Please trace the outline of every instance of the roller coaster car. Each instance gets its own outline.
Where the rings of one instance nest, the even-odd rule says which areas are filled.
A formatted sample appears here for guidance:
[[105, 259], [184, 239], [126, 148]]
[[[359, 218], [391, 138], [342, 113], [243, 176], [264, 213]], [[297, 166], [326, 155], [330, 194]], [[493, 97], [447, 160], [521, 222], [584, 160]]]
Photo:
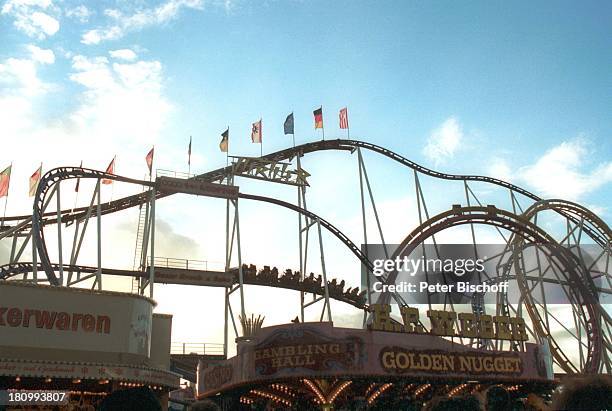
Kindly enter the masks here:
[[293, 281], [293, 274], [291, 269], [286, 269], [288, 270], [285, 270], [282, 276], [278, 278], [279, 283], [284, 284], [291, 284]]
[[497, 213], [497, 208], [493, 205], [487, 205], [487, 215], [492, 217], [496, 215]]
[[452, 206], [452, 211], [454, 215], [462, 215], [463, 213], [461, 211], [461, 205], [459, 204], [455, 204], [453, 205]]

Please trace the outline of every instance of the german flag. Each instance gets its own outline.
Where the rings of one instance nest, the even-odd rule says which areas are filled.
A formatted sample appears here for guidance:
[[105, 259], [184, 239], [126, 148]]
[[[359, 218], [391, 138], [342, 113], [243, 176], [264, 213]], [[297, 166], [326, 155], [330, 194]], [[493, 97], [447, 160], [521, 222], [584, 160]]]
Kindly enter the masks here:
[[322, 107], [319, 108], [313, 111], [315, 125], [315, 129], [321, 128], [322, 129], [323, 128], [323, 124]]

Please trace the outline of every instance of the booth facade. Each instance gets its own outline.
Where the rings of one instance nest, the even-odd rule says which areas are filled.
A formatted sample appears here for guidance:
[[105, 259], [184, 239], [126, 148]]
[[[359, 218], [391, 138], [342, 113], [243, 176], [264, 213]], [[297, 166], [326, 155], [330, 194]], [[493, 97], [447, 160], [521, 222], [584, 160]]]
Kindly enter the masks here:
[[0, 284], [0, 390], [21, 389], [49, 389], [70, 391], [74, 402], [94, 404], [114, 390], [129, 387], [150, 386], [164, 404], [167, 398], [167, 392], [179, 387], [179, 376], [169, 371], [170, 365], [170, 346], [172, 315], [152, 314], [156, 302], [146, 297], [132, 294], [30, 284], [3, 280]]
[[430, 334], [412, 334], [333, 327], [332, 323], [301, 323], [262, 328], [250, 339], [239, 339], [237, 355], [215, 366], [201, 369], [198, 376], [198, 394], [200, 398], [222, 398], [226, 409], [246, 409], [259, 400], [271, 401], [281, 409], [294, 409], [299, 402], [298, 409], [331, 409], [336, 406], [345, 409], [361, 409], [367, 405], [373, 405], [386, 395], [409, 401], [421, 401], [434, 391], [450, 396], [463, 394], [495, 385], [501, 385], [510, 391], [538, 392], [550, 389], [554, 382], [550, 355], [542, 345], [526, 343], [521, 351], [500, 351], [477, 349]]

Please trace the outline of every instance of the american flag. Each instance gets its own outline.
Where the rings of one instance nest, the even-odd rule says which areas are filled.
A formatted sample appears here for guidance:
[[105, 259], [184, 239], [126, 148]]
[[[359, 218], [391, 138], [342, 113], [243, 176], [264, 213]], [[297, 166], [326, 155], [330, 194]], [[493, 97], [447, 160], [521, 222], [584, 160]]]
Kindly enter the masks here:
[[339, 121], [340, 129], [348, 129], [349, 127], [348, 120], [348, 116], [347, 107], [343, 108], [339, 111]]

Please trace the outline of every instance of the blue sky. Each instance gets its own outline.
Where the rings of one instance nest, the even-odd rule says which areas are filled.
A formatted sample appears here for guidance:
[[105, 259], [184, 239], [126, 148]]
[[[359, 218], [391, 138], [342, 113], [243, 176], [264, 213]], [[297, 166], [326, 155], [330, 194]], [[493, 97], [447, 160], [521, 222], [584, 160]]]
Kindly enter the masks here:
[[[500, 163], [513, 175], [519, 168], [535, 164], [540, 157], [563, 142], [577, 142], [583, 150], [576, 171], [585, 175], [610, 160], [612, 124], [609, 108], [612, 95], [611, 54], [611, 6], [605, 2], [586, 2], [579, 7], [569, 2], [540, 3], [522, 2], [353, 2], [281, 1], [263, 2], [184, 0], [86, 3], [44, 0], [7, 0], [0, 15], [0, 61], [5, 61], [1, 81], [5, 95], [12, 94], [13, 80], [7, 59], [28, 59], [28, 45], [53, 51], [54, 63], [34, 63], [35, 76], [46, 88], [29, 98], [37, 124], [59, 124], [73, 130], [68, 118], [86, 104], [87, 94], [100, 93], [100, 83], [75, 80], [75, 72], [93, 72], [92, 66], [75, 70], [77, 60], [105, 59], [112, 76], [112, 64], [142, 65], [134, 76], [150, 76], [140, 87], [154, 87], [152, 107], [142, 107], [160, 123], [137, 138], [143, 147], [151, 143], [182, 150], [188, 135], [194, 135], [194, 148], [208, 167], [224, 162], [217, 153], [218, 135], [229, 124], [232, 153], [255, 155], [259, 150], [249, 142], [250, 122], [264, 118], [264, 150], [285, 148], [289, 140], [282, 135], [282, 122], [288, 111], [295, 111], [298, 142], [319, 138], [312, 127], [312, 109], [323, 104], [327, 138], [342, 136], [337, 124], [337, 110], [347, 104], [353, 136], [398, 150], [414, 160], [450, 171], [483, 174]], [[456, 121], [462, 137], [445, 161], [435, 161], [422, 153], [432, 132], [450, 118]], [[598, 183], [597, 189], [571, 196], [605, 207], [610, 189]], [[132, 60], [112, 59], [109, 52], [128, 49], [136, 54]], [[58, 23], [38, 26], [29, 16], [43, 13]], [[131, 123], [138, 129], [138, 120], [147, 121], [145, 114]], [[158, 149], [160, 163], [166, 153]], [[176, 168], [173, 158], [166, 167]], [[603, 179], [611, 179], [608, 169]]]
[[[205, 171], [226, 164], [218, 148], [221, 132], [230, 125], [230, 154], [259, 156], [259, 146], [250, 143], [250, 124], [263, 117], [264, 152], [286, 148], [292, 141], [281, 133], [285, 115], [295, 112], [297, 143], [318, 140], [321, 134], [313, 129], [312, 110], [323, 105], [327, 139], [346, 136], [338, 127], [338, 109], [348, 106], [352, 137], [387, 147], [421, 164], [446, 172], [490, 175], [514, 182], [546, 198], [567, 198], [586, 204], [610, 222], [612, 191], [612, 53], [612, 3], [604, 2], [400, 1], [221, 1], [191, 0], [130, 1], [6, 0], [0, 4], [0, 168], [14, 162], [8, 215], [28, 213], [32, 206], [27, 196], [27, 178], [43, 160], [44, 168], [79, 164], [103, 170], [114, 155], [118, 156], [117, 173], [141, 178], [147, 170], [143, 158], [153, 143], [156, 147], [156, 168], [186, 171], [186, 149], [190, 134], [194, 141], [193, 172]], [[326, 153], [308, 160], [305, 168], [313, 174], [313, 209], [359, 238], [359, 211], [355, 188], [356, 164], [346, 154]], [[222, 260], [206, 225], [192, 227], [193, 215], [223, 213], [218, 204], [185, 201], [180, 207], [170, 201], [158, 211], [168, 238], [181, 237], [184, 247], [175, 250], [168, 239], [168, 256]], [[399, 241], [414, 226], [414, 203], [407, 196], [411, 175], [368, 153], [365, 158], [393, 240]], [[254, 248], [249, 257], [259, 262], [288, 261], [290, 251], [282, 240], [273, 249]], [[246, 208], [260, 218], [243, 223], [247, 237], [278, 216], [276, 211]], [[130, 249], [137, 215], [130, 214], [123, 220], [114, 221], [114, 234], [125, 237], [125, 249]], [[442, 186], [433, 184], [429, 190], [433, 210], [442, 211], [451, 205]], [[336, 254], [330, 268], [339, 271], [353, 260], [330, 239], [326, 242]], [[295, 193], [243, 181], [240, 188], [267, 191], [294, 199]], [[118, 186], [104, 195], [115, 198], [131, 189]], [[132, 261], [129, 250], [115, 265]], [[354, 200], [352, 208], [337, 205], [348, 198]], [[161, 304], [163, 308], [179, 313], [180, 308]]]

